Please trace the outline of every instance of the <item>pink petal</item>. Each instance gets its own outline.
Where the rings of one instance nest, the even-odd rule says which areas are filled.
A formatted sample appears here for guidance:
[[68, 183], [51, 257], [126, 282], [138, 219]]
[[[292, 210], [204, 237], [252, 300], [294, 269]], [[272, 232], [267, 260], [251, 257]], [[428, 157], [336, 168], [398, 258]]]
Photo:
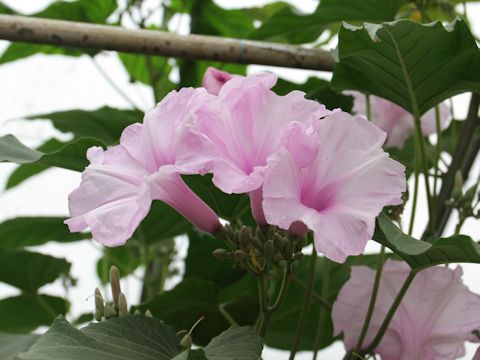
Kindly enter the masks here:
[[[468, 290], [461, 280], [461, 270], [459, 266], [454, 270], [444, 267], [433, 267], [420, 272], [412, 283], [376, 351], [383, 359], [394, 360], [419, 359], [444, 360], [456, 359], [464, 354], [464, 342], [472, 339], [471, 332], [480, 326], [480, 317], [474, 315], [480, 312], [480, 297]], [[365, 266], [352, 267], [351, 277], [341, 290], [333, 307], [332, 316], [336, 333], [344, 332], [346, 349], [355, 347], [367, 310], [375, 275], [375, 271]], [[406, 264], [388, 259], [383, 270], [378, 297], [364, 346], [368, 346], [383, 321], [384, 317], [410, 270]]]
[[[385, 146], [402, 148], [405, 142], [414, 132], [414, 125], [413, 116], [408, 112], [399, 106], [385, 99], [372, 95], [370, 96], [371, 114], [371, 121], [388, 134]], [[421, 117], [421, 125], [423, 134], [426, 136], [436, 133], [436, 128], [435, 109], [431, 109]], [[366, 116], [366, 96], [358, 92], [352, 91], [346, 93], [354, 97], [354, 104], [353, 113]], [[451, 113], [448, 105], [444, 102], [439, 105], [441, 130], [447, 129], [451, 121]]]
[[[267, 168], [263, 189], [264, 199], [263, 206], [267, 222], [288, 230], [295, 222], [301, 222], [314, 232], [315, 244], [317, 250], [334, 261], [343, 262], [348, 256], [362, 253], [366, 243], [372, 237], [376, 218], [384, 206], [401, 203], [401, 194], [405, 189], [404, 167], [388, 157], [381, 147], [385, 138], [385, 134], [365, 119], [360, 117], [353, 118], [348, 113], [334, 112], [319, 121], [316, 127], [303, 126], [306, 132], [291, 131], [289, 141], [285, 144], [291, 148], [279, 151], [275, 156], [271, 157]], [[301, 148], [310, 149], [307, 157]]]
[[231, 78], [222, 88], [217, 98], [204, 107], [195, 123], [197, 129], [190, 132], [190, 155], [187, 161], [199, 168], [209, 169], [214, 175], [214, 184], [227, 193], [241, 193], [250, 192], [262, 186], [264, 172], [268, 157], [274, 153], [279, 147], [284, 125], [293, 121], [304, 121], [313, 116], [321, 117], [329, 112], [324, 107], [316, 102], [304, 99], [304, 93], [294, 91], [285, 96], [278, 96], [270, 90], [277, 78], [269, 73], [255, 76]]
[[202, 85], [210, 94], [217, 95], [224, 84], [234, 76], [228, 72], [222, 71], [212, 67], [208, 67], [205, 73], [203, 78]]

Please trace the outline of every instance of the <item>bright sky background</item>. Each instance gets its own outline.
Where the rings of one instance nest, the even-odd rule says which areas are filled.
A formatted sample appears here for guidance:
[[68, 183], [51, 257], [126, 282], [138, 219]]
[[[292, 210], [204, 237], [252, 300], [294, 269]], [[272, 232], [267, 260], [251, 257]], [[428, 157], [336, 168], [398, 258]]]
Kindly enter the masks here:
[[[0, 136], [12, 133], [28, 146], [37, 146], [53, 136], [66, 141], [69, 137], [56, 131], [47, 121], [28, 122], [19, 119], [28, 115], [73, 109], [95, 109], [106, 105], [119, 108], [129, 108], [128, 104], [102, 77], [93, 61], [87, 55], [77, 58], [37, 55], [26, 59], [0, 66]], [[18, 216], [56, 215], [67, 216], [67, 196], [80, 182], [80, 173], [59, 169], [51, 169], [27, 181], [8, 192], [0, 191], [0, 221]], [[95, 287], [99, 285], [95, 270], [96, 262], [100, 256], [100, 246], [90, 241], [68, 244], [49, 244], [33, 249], [39, 252], [65, 258], [72, 263], [72, 276], [78, 279], [78, 285], [70, 290], [68, 297], [72, 302], [71, 319], [94, 308], [93, 299], [85, 300], [92, 294]], [[145, 110], [153, 106], [152, 95], [146, 86], [130, 84], [126, 73], [114, 54], [106, 52], [96, 57], [96, 62], [123, 91]], [[292, 81], [301, 82], [310, 76], [319, 76], [318, 72], [260, 66], [249, 66], [249, 73], [266, 70], [274, 72]], [[52, 0], [3, 0], [6, 4], [22, 12], [33, 13], [45, 7]], [[472, 290], [480, 293], [479, 265], [464, 265], [465, 281]], [[140, 283], [135, 276], [142, 277], [143, 269], [122, 283], [132, 304], [138, 301]], [[256, 6], [272, 2], [264, 0], [214, 0], [220, 5], [229, 8]], [[480, 35], [480, 4], [469, 4], [469, 15], [475, 33]], [[344, 352], [342, 343], [336, 343], [320, 354], [322, 359], [340, 359]], [[455, 98], [455, 114], [460, 118], [466, 114], [467, 94]], [[312, 12], [317, 4], [317, 0], [289, 0], [304, 12]], [[188, 33], [188, 17], [176, 16], [171, 25], [181, 33]], [[480, 227], [478, 223], [471, 220], [466, 223], [463, 232], [478, 239]], [[0, 164], [0, 189], [3, 189], [8, 175], [15, 166], [10, 164]], [[65, 292], [59, 281], [46, 286], [42, 290], [47, 293], [64, 296]], [[266, 349], [264, 359], [286, 360], [289, 353]], [[0, 298], [17, 294], [18, 290], [0, 283]], [[426, 222], [425, 211], [419, 211], [420, 216], [415, 227], [417, 234]], [[472, 359], [476, 346], [469, 344], [464, 359]], [[180, 257], [186, 252], [185, 239], [181, 239], [178, 243]], [[300, 353], [296, 359], [311, 359], [311, 353]], [[0, 41], [0, 52], [9, 44], [5, 41]], [[480, 170], [478, 160], [473, 171], [477, 175]], [[426, 209], [425, 202], [420, 200], [420, 210]], [[377, 249], [373, 243], [368, 245], [369, 251]], [[166, 285], [170, 288], [176, 284], [172, 282]], [[319, 74], [328, 77], [328, 73]]]

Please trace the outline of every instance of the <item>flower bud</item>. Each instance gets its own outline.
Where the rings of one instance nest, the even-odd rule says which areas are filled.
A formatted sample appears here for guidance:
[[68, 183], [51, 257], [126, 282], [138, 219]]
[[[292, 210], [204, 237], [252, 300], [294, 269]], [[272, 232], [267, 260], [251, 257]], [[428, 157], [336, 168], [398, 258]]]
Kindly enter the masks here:
[[150, 310], [148, 308], [145, 312], [145, 316], [151, 318], [153, 318], [154, 317]]
[[269, 240], [265, 243], [264, 248], [264, 256], [266, 260], [271, 260], [275, 253], [275, 247], [274, 242], [273, 240]]
[[299, 261], [303, 259], [304, 255], [302, 252], [296, 252], [295, 254], [294, 252], [293, 258], [295, 261]]
[[184, 349], [189, 349], [192, 345], [193, 342], [190, 333], [188, 333], [181, 339], [180, 344], [180, 346]]
[[264, 233], [260, 227], [257, 227], [255, 231], [255, 235], [259, 240], [263, 242], [267, 240], [266, 239]]
[[128, 308], [126, 298], [124, 294], [122, 293], [120, 293], [119, 297], [118, 308], [119, 316], [123, 316], [128, 315]]
[[256, 235], [252, 240], [253, 246], [259, 250], [263, 250], [264, 246], [264, 243], [260, 240], [259, 239]]
[[234, 257], [237, 262], [241, 262], [247, 259], [248, 259], [248, 255], [245, 251], [241, 250], [236, 250], [234, 253]]
[[226, 259], [232, 258], [232, 253], [225, 249], [224, 249], [218, 248], [220, 249], [215, 249], [212, 253], [212, 254], [216, 259], [221, 260], [228, 260]]
[[112, 298], [113, 302], [115, 305], [115, 307], [118, 307], [118, 303], [120, 292], [121, 294], [120, 279], [120, 274], [118, 269], [116, 266], [112, 265], [110, 269], [110, 282], [112, 294]]
[[104, 314], [104, 302], [103, 297], [99, 289], [97, 288], [96, 287], [94, 295], [95, 299], [95, 310], [94, 317], [96, 321], [101, 321], [102, 318]]
[[252, 240], [251, 231], [251, 229], [245, 226], [242, 226], [239, 233], [240, 239], [240, 245], [244, 248], [248, 248]]

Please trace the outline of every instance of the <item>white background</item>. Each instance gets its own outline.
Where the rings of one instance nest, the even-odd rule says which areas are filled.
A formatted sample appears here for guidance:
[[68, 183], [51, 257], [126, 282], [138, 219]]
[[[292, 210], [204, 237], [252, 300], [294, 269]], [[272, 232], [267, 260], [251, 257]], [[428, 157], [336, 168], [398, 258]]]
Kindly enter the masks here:
[[[53, 136], [65, 140], [70, 137], [57, 131], [46, 121], [25, 121], [21, 119], [28, 115], [73, 109], [92, 110], [106, 105], [118, 108], [128, 108], [129, 104], [111, 87], [88, 55], [77, 58], [37, 55], [26, 59], [0, 66], [0, 136], [12, 133], [28, 146], [37, 146]], [[67, 196], [80, 183], [79, 173], [58, 169], [51, 169], [8, 191], [0, 190], [0, 221], [19, 216], [57, 215], [67, 216]], [[72, 263], [72, 276], [79, 280], [77, 286], [71, 289], [68, 296], [72, 303], [71, 319], [93, 309], [93, 300], [88, 298], [99, 284], [96, 275], [96, 262], [101, 254], [100, 246], [89, 240], [65, 245], [52, 243], [33, 249], [39, 252], [65, 258]], [[96, 57], [97, 63], [120, 88], [145, 111], [153, 107], [152, 94], [146, 86], [129, 84], [129, 79], [114, 53], [105, 52]], [[329, 74], [301, 70], [285, 69], [262, 66], [249, 66], [249, 73], [265, 70], [272, 71], [292, 81], [302, 82], [309, 76], [322, 76], [328, 78]], [[33, 13], [47, 6], [52, 0], [3, 0], [8, 6], [26, 13]], [[132, 303], [136, 303], [139, 297], [141, 268], [136, 274], [123, 281], [123, 285]], [[480, 293], [479, 265], [464, 265], [465, 281], [473, 291]], [[229, 8], [256, 6], [272, 2], [264, 0], [215, 0], [221, 6]], [[320, 359], [341, 359], [344, 352], [342, 344], [338, 342], [320, 353]], [[480, 35], [480, 4], [469, 4], [469, 15], [475, 33]], [[169, 26], [183, 33], [188, 33], [188, 17], [177, 15]], [[459, 119], [466, 114], [467, 94], [455, 98], [455, 113]], [[317, 4], [315, 0], [288, 1], [307, 13], [313, 11]], [[424, 201], [420, 201], [415, 231], [419, 233], [426, 222]], [[477, 240], [480, 227], [478, 222], [469, 220], [464, 227], [464, 232]], [[15, 166], [10, 164], [0, 164], [0, 189], [3, 189], [9, 174]], [[67, 295], [59, 281], [44, 287], [42, 291], [55, 295]], [[264, 353], [264, 359], [288, 359], [288, 353], [267, 349]], [[0, 298], [17, 294], [17, 290], [4, 284], [0, 284]], [[185, 238], [177, 242], [180, 256], [186, 252]], [[476, 347], [469, 343], [465, 359], [471, 359]], [[311, 353], [300, 353], [296, 359], [311, 359]], [[8, 42], [0, 40], [0, 51], [7, 47]], [[474, 174], [478, 174], [480, 167], [478, 163], [474, 166]], [[376, 250], [375, 244], [369, 244], [367, 250]], [[169, 288], [175, 285], [174, 281], [167, 284]], [[154, 7], [157, 0], [149, 0]]]

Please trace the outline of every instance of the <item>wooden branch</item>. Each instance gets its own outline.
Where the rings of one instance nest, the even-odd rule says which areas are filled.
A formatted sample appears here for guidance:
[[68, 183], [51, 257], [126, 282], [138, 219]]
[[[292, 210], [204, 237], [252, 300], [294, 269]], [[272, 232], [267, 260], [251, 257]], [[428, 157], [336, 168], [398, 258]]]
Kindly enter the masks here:
[[48, 44], [57, 46], [90, 49], [107, 50], [201, 60], [210, 60], [235, 63], [256, 64], [327, 71], [332, 71], [334, 62], [329, 53], [318, 49], [308, 49], [300, 46], [200, 35], [183, 35], [153, 30], [132, 30], [114, 26], [38, 18], [10, 15], [0, 15], [0, 39], [32, 43]]

